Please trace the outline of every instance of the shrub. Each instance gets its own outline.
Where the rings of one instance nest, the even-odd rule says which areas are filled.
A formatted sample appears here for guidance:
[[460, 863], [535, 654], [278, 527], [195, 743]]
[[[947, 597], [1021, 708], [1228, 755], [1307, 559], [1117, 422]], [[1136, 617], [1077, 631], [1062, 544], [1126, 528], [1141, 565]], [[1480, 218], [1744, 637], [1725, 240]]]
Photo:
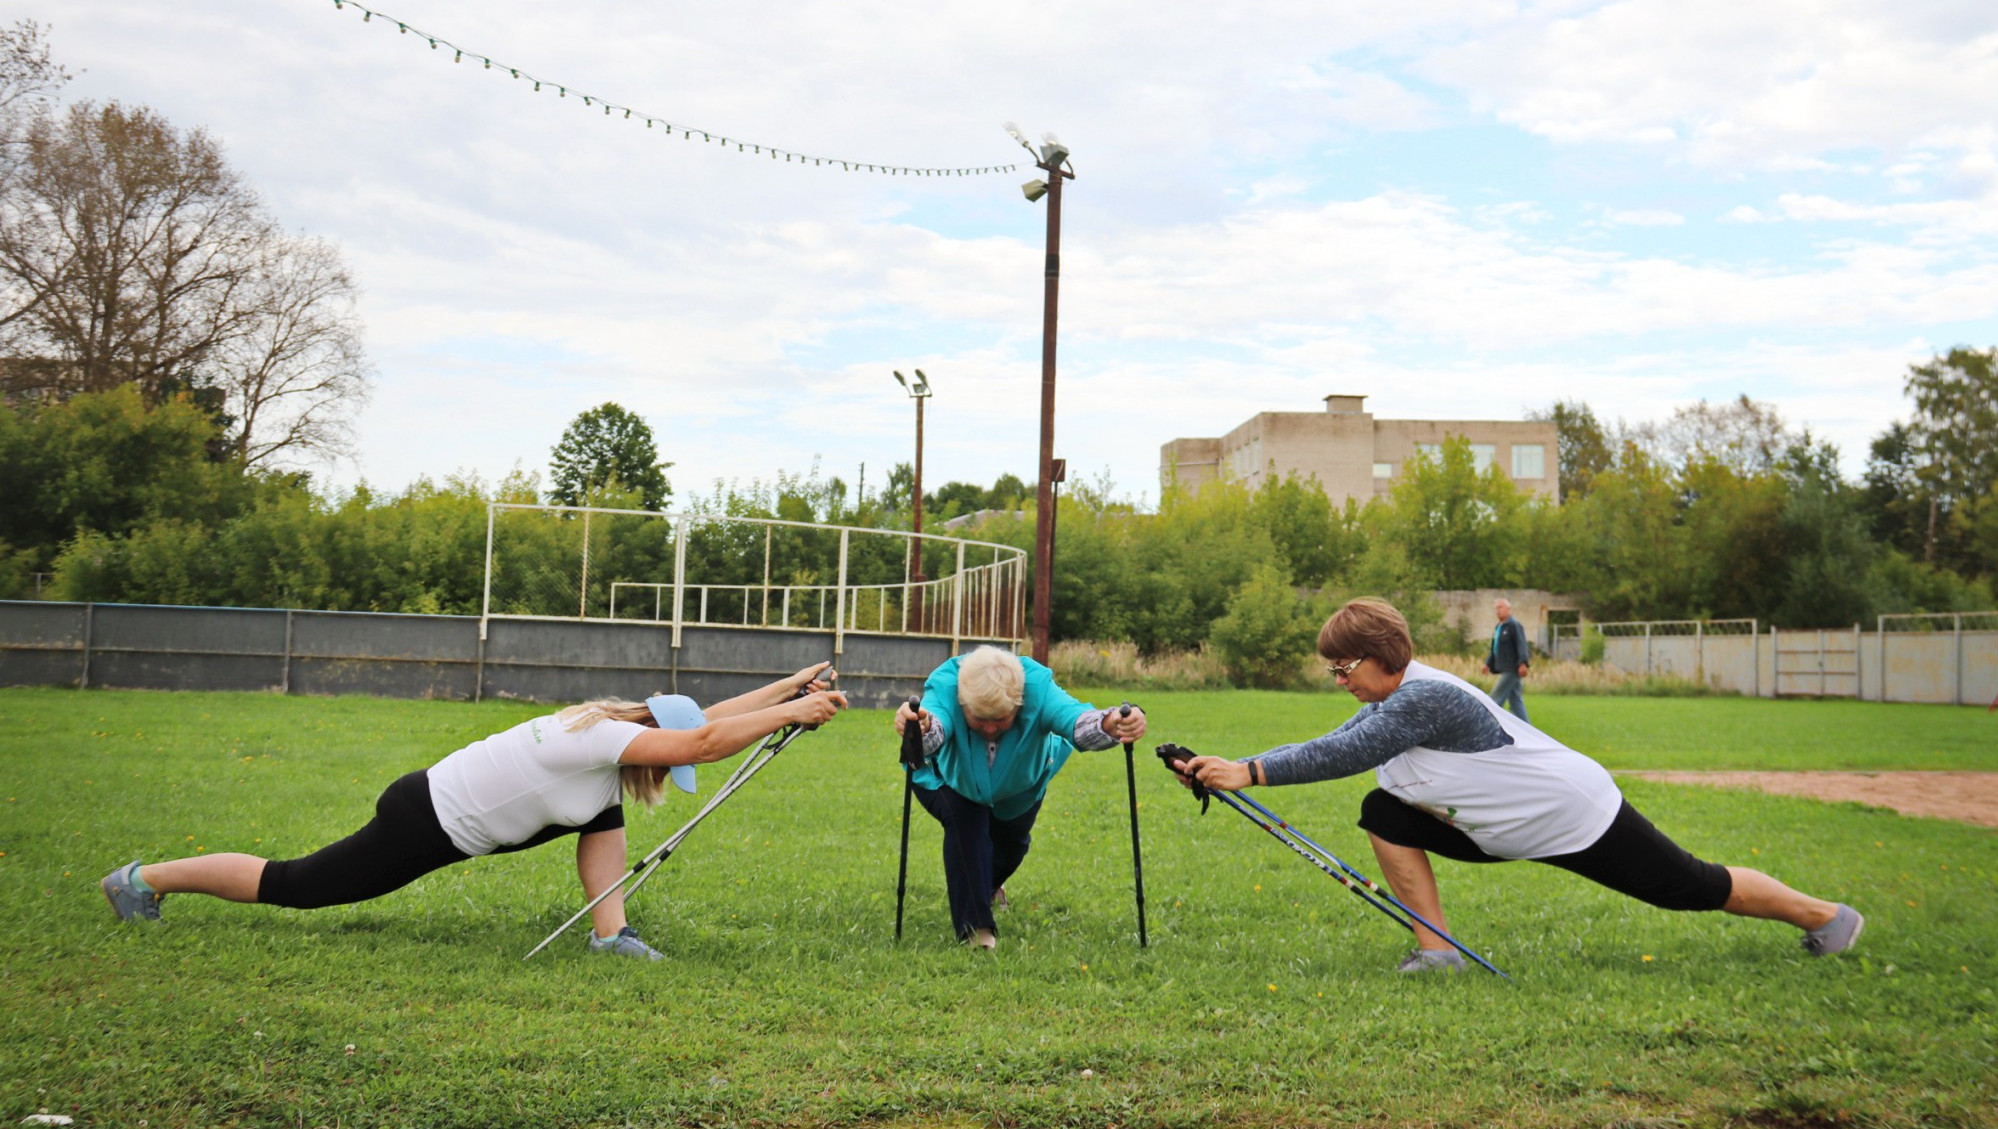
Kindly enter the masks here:
[[1226, 613], [1213, 624], [1210, 641], [1235, 685], [1279, 689], [1298, 684], [1299, 655], [1311, 651], [1318, 624], [1309, 615], [1280, 567], [1265, 560], [1228, 601]]

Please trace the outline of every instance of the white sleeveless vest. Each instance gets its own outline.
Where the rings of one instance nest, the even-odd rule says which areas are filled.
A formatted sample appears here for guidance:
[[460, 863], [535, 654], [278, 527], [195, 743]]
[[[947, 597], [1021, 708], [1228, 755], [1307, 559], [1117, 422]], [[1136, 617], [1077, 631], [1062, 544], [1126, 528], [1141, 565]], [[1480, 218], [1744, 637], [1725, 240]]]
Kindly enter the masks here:
[[1455, 685], [1475, 696], [1513, 739], [1513, 745], [1478, 753], [1447, 752], [1418, 746], [1407, 750], [1375, 769], [1379, 786], [1398, 798], [1462, 830], [1484, 852], [1503, 859], [1532, 859], [1572, 853], [1592, 845], [1607, 829], [1621, 807], [1622, 797], [1610, 774], [1591, 759], [1568, 748], [1495, 704], [1488, 696], [1464, 680], [1417, 662], [1410, 662], [1403, 680], [1435, 680]]

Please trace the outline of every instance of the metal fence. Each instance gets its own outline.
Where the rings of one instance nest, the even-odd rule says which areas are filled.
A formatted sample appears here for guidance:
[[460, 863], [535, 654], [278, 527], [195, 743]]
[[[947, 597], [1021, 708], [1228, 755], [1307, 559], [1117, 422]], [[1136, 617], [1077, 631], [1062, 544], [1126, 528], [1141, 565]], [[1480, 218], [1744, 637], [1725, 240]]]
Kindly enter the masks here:
[[882, 707], [918, 690], [930, 670], [959, 650], [985, 641], [1005, 646], [1010, 640], [852, 634], [840, 640], [829, 630], [684, 625], [680, 631], [638, 622], [514, 619], [290, 610], [0, 601], [0, 685], [54, 685], [181, 690], [235, 690], [477, 700], [496, 697], [568, 702], [603, 696], [634, 698], [661, 692], [686, 693], [702, 701], [722, 700], [819, 661], [835, 661], [842, 687], [857, 706]]
[[1752, 696], [1853, 697], [1867, 700], [1985, 705], [1998, 701], [1998, 612], [1882, 615], [1871, 633], [1858, 623], [1849, 628], [1794, 630], [1765, 627], [1754, 619], [1646, 621], [1566, 625], [1553, 637], [1555, 658], [1580, 659], [1584, 637], [1591, 631], [1602, 634], [1604, 663], [1632, 673], [1684, 678]]
[[697, 626], [830, 631], [839, 649], [848, 634], [1004, 639], [1018, 644], [1025, 636], [1026, 552], [1014, 547], [947, 536], [736, 516], [498, 503], [490, 504], [482, 606], [485, 619], [643, 620], [672, 628], [676, 647], [685, 628]]

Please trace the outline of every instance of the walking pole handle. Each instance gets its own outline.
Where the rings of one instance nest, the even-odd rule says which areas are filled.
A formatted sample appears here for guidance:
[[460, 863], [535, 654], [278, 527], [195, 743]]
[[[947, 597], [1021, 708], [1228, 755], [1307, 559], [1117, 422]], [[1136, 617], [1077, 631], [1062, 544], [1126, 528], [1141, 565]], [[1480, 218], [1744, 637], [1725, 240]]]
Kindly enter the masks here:
[[1206, 814], [1212, 794], [1196, 778], [1180, 774], [1173, 766], [1174, 760], [1189, 761], [1196, 755], [1192, 750], [1173, 743], [1164, 743], [1157, 746], [1155, 751], [1162, 764], [1176, 775], [1190, 784], [1192, 795], [1200, 801], [1202, 806], [1202, 814]]
[[920, 700], [915, 697], [908, 697], [906, 703], [913, 716], [902, 732], [899, 757], [901, 764], [907, 769], [912, 770], [922, 765], [925, 759], [923, 748], [923, 732], [920, 722]]

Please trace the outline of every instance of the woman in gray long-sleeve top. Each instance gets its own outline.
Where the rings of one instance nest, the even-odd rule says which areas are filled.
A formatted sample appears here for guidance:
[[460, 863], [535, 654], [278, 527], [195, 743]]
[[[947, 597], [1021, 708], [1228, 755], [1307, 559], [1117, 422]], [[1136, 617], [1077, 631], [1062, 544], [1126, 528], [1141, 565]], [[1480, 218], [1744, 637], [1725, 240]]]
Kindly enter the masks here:
[[[1428, 920], [1447, 930], [1429, 853], [1469, 863], [1530, 859], [1563, 868], [1663, 909], [1710, 910], [1783, 921], [1806, 931], [1802, 946], [1815, 956], [1849, 949], [1864, 923], [1853, 908], [1804, 895], [1759, 871], [1702, 861], [1675, 844], [1625, 801], [1606, 769], [1508, 713], [1464, 680], [1412, 660], [1412, 641], [1403, 616], [1384, 601], [1368, 598], [1348, 602], [1321, 629], [1317, 647], [1337, 679], [1366, 706], [1329, 734], [1238, 761], [1202, 755], [1175, 766], [1210, 789], [1233, 791], [1253, 785], [1290, 785], [1351, 776], [1373, 768], [1379, 786], [1364, 799], [1359, 824], [1368, 832], [1377, 860], [1395, 895]], [[1462, 968], [1463, 956], [1430, 930], [1417, 926], [1418, 949], [1400, 963], [1400, 972]]]

